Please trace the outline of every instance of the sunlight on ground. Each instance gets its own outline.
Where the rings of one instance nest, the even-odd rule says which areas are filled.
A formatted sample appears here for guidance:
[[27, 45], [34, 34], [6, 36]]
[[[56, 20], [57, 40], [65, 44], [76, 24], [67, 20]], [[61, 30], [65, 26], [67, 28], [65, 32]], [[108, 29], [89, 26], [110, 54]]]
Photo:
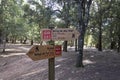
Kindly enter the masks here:
[[46, 68], [42, 68], [42, 69], [30, 72], [31, 73], [27, 73], [21, 76], [27, 76], [39, 73], [45, 70], [46, 70]]
[[82, 61], [84, 62], [82, 63], [87, 64], [92, 64], [96, 63], [90, 60], [87, 59]]
[[[75, 46], [70, 47], [69, 45], [68, 47], [68, 51], [75, 51]], [[94, 47], [88, 47], [84, 46], [84, 49], [96, 50], [96, 48]]]
[[61, 67], [60, 66], [60, 65], [56, 65], [55, 68]]
[[20, 47], [19, 48], [27, 51], [31, 48]]
[[6, 49], [6, 51], [13, 51], [18, 52], [16, 51], [20, 51], [22, 50], [14, 49]]
[[68, 58], [61, 58], [55, 61], [60, 61], [58, 62], [66, 60]]
[[[14, 56], [25, 55], [27, 51], [28, 53], [29, 49], [30, 48], [22, 47], [23, 46], [15, 48], [10, 49], [6, 49], [7, 54], [0, 55], [3, 57], [9, 57]], [[17, 43], [17, 45], [18, 45], [18, 44]]]
[[9, 57], [14, 56], [25, 55], [27, 53], [11, 53], [13, 54], [5, 55], [0, 55], [3, 57]]

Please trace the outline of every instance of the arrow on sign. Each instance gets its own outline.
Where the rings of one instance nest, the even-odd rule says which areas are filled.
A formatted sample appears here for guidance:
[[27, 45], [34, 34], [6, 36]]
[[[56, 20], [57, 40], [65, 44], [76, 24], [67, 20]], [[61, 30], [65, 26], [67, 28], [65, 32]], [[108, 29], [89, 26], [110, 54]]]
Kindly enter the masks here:
[[56, 57], [61, 56], [62, 50], [61, 51], [61, 46], [59, 45], [55, 46], [49, 45], [36, 45], [32, 46], [32, 47], [28, 52], [26, 55], [27, 55], [34, 61], [35, 61], [43, 59], [52, 58]]

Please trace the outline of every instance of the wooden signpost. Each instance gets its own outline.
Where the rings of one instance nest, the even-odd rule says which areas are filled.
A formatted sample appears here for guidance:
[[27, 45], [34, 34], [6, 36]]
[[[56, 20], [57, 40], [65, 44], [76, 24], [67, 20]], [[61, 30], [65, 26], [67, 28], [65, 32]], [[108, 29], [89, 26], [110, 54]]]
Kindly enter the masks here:
[[74, 40], [78, 38], [80, 34], [78, 31], [70, 28], [62, 28], [52, 29], [52, 26], [51, 29], [42, 29], [41, 32], [41, 40], [44, 41], [49, 41], [53, 43], [53, 44], [47, 45], [35, 45], [28, 51], [27, 55], [34, 61], [40, 60], [43, 59], [48, 59], [49, 75], [49, 80], [55, 80], [55, 57], [61, 56], [62, 50], [61, 45], [54, 45], [54, 42], [56, 40]]
[[74, 40], [78, 38], [80, 34], [79, 33], [78, 31], [70, 28], [58, 28], [56, 29], [52, 29], [54, 30], [48, 29], [42, 29], [41, 32], [41, 37], [42, 41], [47, 41], [54, 40], [52, 41], [61, 40], [65, 40], [63, 41], [68, 40]]
[[59, 45], [54, 46], [52, 45], [36, 45], [32, 46], [32, 48], [28, 51], [27, 55], [34, 61], [40, 60], [43, 59], [47, 59], [56, 57], [61, 56], [62, 50], [61, 51], [61, 46]]
[[65, 40], [63, 41], [68, 40], [74, 40], [78, 38], [79, 34], [79, 33], [76, 32], [78, 31], [70, 28], [56, 28], [58, 29], [53, 29], [52, 34], [52, 40]]

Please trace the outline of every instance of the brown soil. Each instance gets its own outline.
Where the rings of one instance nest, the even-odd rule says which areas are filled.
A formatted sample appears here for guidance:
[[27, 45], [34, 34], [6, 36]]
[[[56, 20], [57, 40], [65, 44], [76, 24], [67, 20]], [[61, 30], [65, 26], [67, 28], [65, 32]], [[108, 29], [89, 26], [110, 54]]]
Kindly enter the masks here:
[[[118, 53], [114, 51], [106, 50], [102, 52], [99, 52], [95, 49], [85, 49], [84, 52], [84, 68], [76, 68], [75, 66], [76, 58], [78, 53], [74, 52], [74, 50], [73, 48], [69, 48], [67, 53], [63, 52], [61, 57], [57, 57], [55, 61], [55, 80], [120, 80], [120, 53]], [[7, 47], [6, 52], [4, 53], [0, 53], [0, 80], [48, 80], [48, 59], [41, 60], [37, 61], [32, 61], [26, 54], [26, 53], [30, 48], [32, 46], [26, 45], [13, 45], [9, 44]]]

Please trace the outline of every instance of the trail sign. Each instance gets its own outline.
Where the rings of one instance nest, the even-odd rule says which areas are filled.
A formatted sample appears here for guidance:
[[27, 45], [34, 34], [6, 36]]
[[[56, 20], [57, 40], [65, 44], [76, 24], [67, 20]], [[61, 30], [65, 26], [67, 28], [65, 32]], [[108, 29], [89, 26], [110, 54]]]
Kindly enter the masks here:
[[52, 34], [52, 40], [73, 40], [78, 38], [79, 34], [80, 33], [76, 30], [69, 28], [56, 28], [58, 29], [53, 29]]
[[[78, 31], [70, 28], [58, 28], [56, 29], [52, 29], [54, 30], [48, 29], [43, 29], [41, 32], [41, 36], [42, 34], [41, 38], [43, 41], [56, 40], [73, 40], [78, 38], [80, 34]], [[45, 38], [46, 37], [46, 33], [48, 33], [49, 37]]]
[[47, 41], [51, 40], [52, 38], [52, 31], [49, 29], [43, 29], [41, 32], [41, 39]]
[[28, 51], [27, 55], [34, 61], [43, 59], [52, 58], [59, 56], [61, 56], [61, 51], [62, 53], [61, 46], [57, 46], [47, 45], [35, 45]]
[[62, 49], [61, 45], [57, 45], [54, 47], [55, 51], [55, 57], [61, 56], [62, 55], [61, 52], [62, 54]]

